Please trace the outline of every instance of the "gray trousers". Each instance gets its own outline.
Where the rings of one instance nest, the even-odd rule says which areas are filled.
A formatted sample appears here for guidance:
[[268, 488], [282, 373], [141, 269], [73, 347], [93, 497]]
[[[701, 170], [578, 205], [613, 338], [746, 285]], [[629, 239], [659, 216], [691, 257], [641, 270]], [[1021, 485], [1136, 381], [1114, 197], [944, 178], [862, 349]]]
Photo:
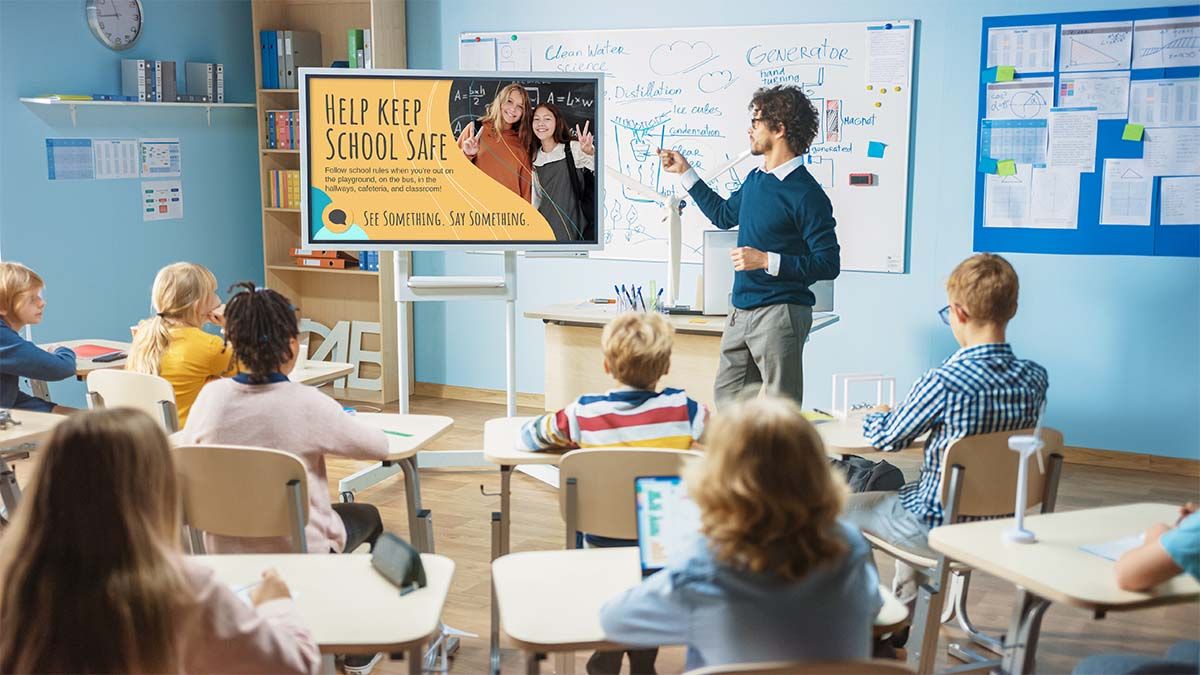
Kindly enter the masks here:
[[[937, 555], [928, 548], [927, 536], [930, 528], [902, 505], [897, 492], [863, 492], [849, 495], [843, 518], [862, 530], [870, 533], [898, 547], [930, 557]], [[892, 587], [893, 593], [903, 602], [907, 603], [915, 599], [920, 581], [918, 571], [897, 559]]]
[[716, 377], [714, 399], [718, 405], [757, 395], [760, 391], [774, 393], [792, 398], [798, 404], [802, 403], [803, 385], [803, 348], [812, 325], [812, 307], [803, 305], [779, 304], [747, 310], [732, 308], [722, 337], [719, 367]]

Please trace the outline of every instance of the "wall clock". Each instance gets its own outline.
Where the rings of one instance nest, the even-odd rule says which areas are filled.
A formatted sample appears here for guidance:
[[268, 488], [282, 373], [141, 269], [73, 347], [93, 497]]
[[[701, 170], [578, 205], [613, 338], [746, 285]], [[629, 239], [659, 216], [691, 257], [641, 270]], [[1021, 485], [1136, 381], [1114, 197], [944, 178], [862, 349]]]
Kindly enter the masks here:
[[103, 44], [113, 50], [120, 51], [130, 48], [140, 37], [143, 27], [142, 5], [140, 0], [85, 0], [85, 10], [89, 26], [94, 36]]

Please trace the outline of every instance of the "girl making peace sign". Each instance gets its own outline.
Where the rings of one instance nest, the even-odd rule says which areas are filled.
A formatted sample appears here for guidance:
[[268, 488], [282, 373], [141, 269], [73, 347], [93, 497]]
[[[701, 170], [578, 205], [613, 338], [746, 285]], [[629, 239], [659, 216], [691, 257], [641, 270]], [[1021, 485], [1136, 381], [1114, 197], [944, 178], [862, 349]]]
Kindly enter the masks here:
[[530, 148], [533, 144], [529, 115], [529, 97], [523, 86], [517, 83], [511, 83], [501, 89], [489, 107], [486, 115], [480, 119], [478, 131], [474, 122], [468, 124], [462, 131], [456, 141], [467, 157], [486, 174], [526, 200], [530, 201], [532, 172]]
[[590, 123], [586, 121], [582, 129], [576, 124], [575, 131], [576, 140], [571, 140], [565, 119], [558, 108], [551, 104], [540, 104], [534, 110], [532, 118], [533, 133], [537, 140], [536, 155], [533, 161], [534, 171], [533, 204], [549, 223], [558, 241], [591, 241], [595, 239], [594, 213], [588, 213], [584, 201], [588, 188], [594, 196], [595, 149], [593, 135], [589, 132]]

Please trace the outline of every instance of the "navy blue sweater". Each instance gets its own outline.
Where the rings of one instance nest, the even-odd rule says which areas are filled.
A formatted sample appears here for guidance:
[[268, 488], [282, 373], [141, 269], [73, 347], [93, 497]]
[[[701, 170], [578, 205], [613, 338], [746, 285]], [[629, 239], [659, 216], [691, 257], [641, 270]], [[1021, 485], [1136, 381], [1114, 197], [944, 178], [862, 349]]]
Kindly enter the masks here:
[[74, 376], [76, 372], [76, 354], [68, 348], [60, 347], [51, 354], [23, 338], [0, 319], [0, 408], [13, 408], [47, 412], [51, 412], [55, 404], [19, 391], [19, 376], [46, 381], [58, 381]]
[[781, 181], [775, 176], [756, 169], [749, 174], [739, 190], [724, 200], [703, 181], [697, 181], [689, 190], [690, 195], [707, 218], [720, 229], [739, 228], [738, 245], [780, 254], [779, 275], [773, 276], [762, 270], [735, 272], [732, 300], [734, 307], [747, 310], [777, 304], [813, 305], [816, 298], [808, 286], [815, 281], [835, 279], [840, 271], [840, 248], [837, 241], [831, 203], [819, 184], [804, 167], [800, 165]]

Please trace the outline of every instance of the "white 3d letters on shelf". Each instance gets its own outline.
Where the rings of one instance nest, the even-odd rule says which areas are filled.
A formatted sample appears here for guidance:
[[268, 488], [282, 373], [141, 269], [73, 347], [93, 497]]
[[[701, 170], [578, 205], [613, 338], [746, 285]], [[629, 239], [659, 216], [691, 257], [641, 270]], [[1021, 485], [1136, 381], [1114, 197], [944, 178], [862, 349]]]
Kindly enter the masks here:
[[[381, 335], [381, 328], [379, 322], [340, 321], [331, 328], [311, 319], [302, 318], [299, 327], [300, 334], [312, 332], [321, 338], [321, 343], [314, 353], [308, 354], [308, 359], [314, 361], [330, 360], [351, 363], [355, 370], [347, 377], [334, 382], [335, 387], [340, 388], [350, 387], [373, 391], [382, 391], [382, 353], [378, 351], [370, 351], [362, 349], [362, 339], [365, 334]], [[360, 378], [359, 373], [363, 363], [379, 365], [381, 376], [373, 378]]]
[[[362, 339], [364, 334], [370, 334], [379, 335], [382, 339], [380, 323], [374, 322], [353, 321], [351, 325], [349, 362], [355, 366], [355, 370], [348, 378], [350, 387], [373, 391], [382, 391], [382, 380], [383, 364], [381, 351], [370, 351], [362, 349]], [[370, 363], [378, 366], [380, 375], [373, 378], [363, 378], [359, 375], [362, 363]]]

